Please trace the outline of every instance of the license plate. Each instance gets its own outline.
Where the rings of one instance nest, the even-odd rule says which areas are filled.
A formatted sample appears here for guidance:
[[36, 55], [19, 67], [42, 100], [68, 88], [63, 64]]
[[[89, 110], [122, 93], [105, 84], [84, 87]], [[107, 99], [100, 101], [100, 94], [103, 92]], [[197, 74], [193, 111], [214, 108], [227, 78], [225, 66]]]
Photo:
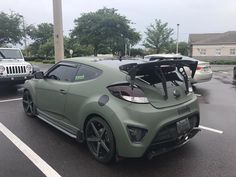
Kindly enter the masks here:
[[177, 132], [180, 134], [186, 133], [190, 128], [190, 126], [189, 119], [187, 118], [185, 119], [184, 119], [180, 121], [177, 122]]
[[204, 67], [204, 69], [203, 67], [204, 71], [209, 71], [209, 67]]

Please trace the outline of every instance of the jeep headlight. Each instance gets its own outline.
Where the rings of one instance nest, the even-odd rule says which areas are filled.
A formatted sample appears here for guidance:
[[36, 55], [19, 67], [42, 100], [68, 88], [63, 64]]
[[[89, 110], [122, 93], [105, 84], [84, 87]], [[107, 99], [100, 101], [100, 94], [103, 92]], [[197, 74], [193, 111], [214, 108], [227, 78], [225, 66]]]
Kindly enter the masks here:
[[130, 142], [136, 143], [140, 143], [148, 131], [147, 129], [136, 127], [130, 126], [128, 125], [127, 127], [130, 140], [132, 141]]
[[0, 66], [0, 73], [3, 73], [5, 71], [5, 67], [4, 66]]
[[31, 65], [27, 65], [26, 68], [27, 71], [31, 71], [32, 67]]

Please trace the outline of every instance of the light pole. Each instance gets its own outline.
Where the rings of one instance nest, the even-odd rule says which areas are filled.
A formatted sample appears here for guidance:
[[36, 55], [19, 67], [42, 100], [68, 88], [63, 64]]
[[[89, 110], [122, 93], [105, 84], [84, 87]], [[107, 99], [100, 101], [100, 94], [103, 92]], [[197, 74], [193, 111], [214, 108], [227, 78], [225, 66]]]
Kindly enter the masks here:
[[176, 46], [176, 54], [178, 54], [178, 48], [179, 34], [179, 24], [177, 24], [177, 33]]
[[53, 9], [54, 27], [54, 38], [55, 62], [59, 62], [60, 60], [64, 58], [64, 48], [63, 35], [63, 31], [62, 14], [62, 5], [61, 0], [53, 0]]
[[21, 15], [18, 16], [22, 19], [23, 31], [23, 36], [24, 40], [23, 38], [24, 45], [24, 49], [26, 54], [26, 56], [28, 56], [27, 47], [27, 43], [26, 30], [25, 20], [23, 16]]

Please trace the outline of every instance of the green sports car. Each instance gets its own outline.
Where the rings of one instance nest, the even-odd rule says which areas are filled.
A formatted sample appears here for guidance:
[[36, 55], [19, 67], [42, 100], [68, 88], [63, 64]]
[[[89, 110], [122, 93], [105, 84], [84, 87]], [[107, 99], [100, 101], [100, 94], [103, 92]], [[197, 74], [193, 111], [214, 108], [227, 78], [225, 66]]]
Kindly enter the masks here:
[[193, 78], [197, 66], [197, 62], [177, 59], [171, 59], [160, 61], [146, 62], [140, 59], [119, 60], [113, 59], [103, 59], [95, 57], [77, 58], [65, 59], [51, 67], [46, 73], [40, 72], [35, 73], [35, 78], [25, 82], [23, 94], [23, 104], [24, 110], [29, 117], [37, 117], [48, 123], [63, 132], [81, 142], [86, 142], [89, 150], [95, 159], [103, 163], [109, 162], [116, 157], [141, 157], [147, 155], [150, 159], [154, 156], [171, 150], [184, 144], [200, 131], [199, 127], [199, 110], [197, 98], [193, 92], [186, 73], [184, 67], [189, 67], [192, 71]]

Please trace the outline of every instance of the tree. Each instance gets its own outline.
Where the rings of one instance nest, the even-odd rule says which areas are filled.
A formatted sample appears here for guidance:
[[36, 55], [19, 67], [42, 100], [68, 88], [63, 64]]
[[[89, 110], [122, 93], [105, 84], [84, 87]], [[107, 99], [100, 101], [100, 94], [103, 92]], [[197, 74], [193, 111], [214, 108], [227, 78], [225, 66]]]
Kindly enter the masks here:
[[169, 28], [168, 27], [168, 23], [162, 23], [162, 21], [160, 20], [155, 20], [155, 23], [150, 25], [146, 30], [147, 30], [145, 33], [147, 36], [143, 44], [145, 47], [150, 49], [155, 50], [156, 53], [165, 52], [167, 49], [168, 51], [168, 47], [173, 41], [174, 40], [170, 37], [173, 35], [173, 29]]
[[12, 44], [14, 45], [20, 43], [20, 40], [21, 42], [23, 36], [22, 23], [22, 17], [21, 15], [17, 13], [11, 12], [11, 14], [9, 15], [3, 12], [1, 12], [0, 15], [0, 46], [3, 46], [8, 44]]
[[139, 56], [139, 57], [143, 57], [145, 55], [145, 51], [141, 48], [131, 48], [130, 51], [130, 55], [134, 57]]
[[31, 45], [30, 43], [29, 49], [31, 52], [31, 54], [36, 55], [44, 56], [48, 57], [49, 56], [53, 56], [54, 52], [53, 53], [54, 48], [53, 37], [53, 25], [49, 23], [42, 23], [36, 26], [31, 25], [26, 28], [27, 33], [34, 42]]
[[125, 44], [129, 42], [129, 43], [133, 45], [137, 43], [140, 39], [140, 34], [136, 32], [133, 28], [130, 27], [131, 23], [125, 16], [118, 14], [116, 9], [112, 8], [111, 9], [107, 8], [103, 8], [95, 12], [85, 13], [79, 18], [75, 19], [74, 24], [75, 22], [75, 27], [72, 31], [71, 36], [74, 39], [79, 40], [81, 45], [91, 45], [93, 48], [95, 57], [100, 51], [109, 51], [113, 53], [122, 52], [124, 53]]
[[[182, 56], [183, 55], [187, 56], [188, 54], [188, 43], [184, 42], [179, 42], [178, 47], [178, 54], [179, 52]], [[173, 44], [170, 44], [168, 49], [168, 53], [176, 53], [176, 43], [171, 43]]]
[[186, 42], [179, 42], [178, 47], [178, 52], [183, 55], [188, 56], [188, 43]]
[[88, 45], [81, 45], [78, 40], [72, 38], [66, 37], [64, 37], [64, 41], [65, 55], [66, 57], [70, 57], [70, 53], [69, 52], [72, 48], [73, 52], [73, 56], [86, 56], [91, 55], [93, 54], [93, 50], [92, 46]]
[[32, 26], [34, 25], [31, 25], [26, 28], [27, 32], [27, 33], [30, 37], [31, 39], [40, 44], [44, 44], [45, 43], [49, 40], [51, 39], [49, 38], [53, 38], [53, 24], [49, 23], [42, 23], [38, 25], [36, 26], [38, 27]]

